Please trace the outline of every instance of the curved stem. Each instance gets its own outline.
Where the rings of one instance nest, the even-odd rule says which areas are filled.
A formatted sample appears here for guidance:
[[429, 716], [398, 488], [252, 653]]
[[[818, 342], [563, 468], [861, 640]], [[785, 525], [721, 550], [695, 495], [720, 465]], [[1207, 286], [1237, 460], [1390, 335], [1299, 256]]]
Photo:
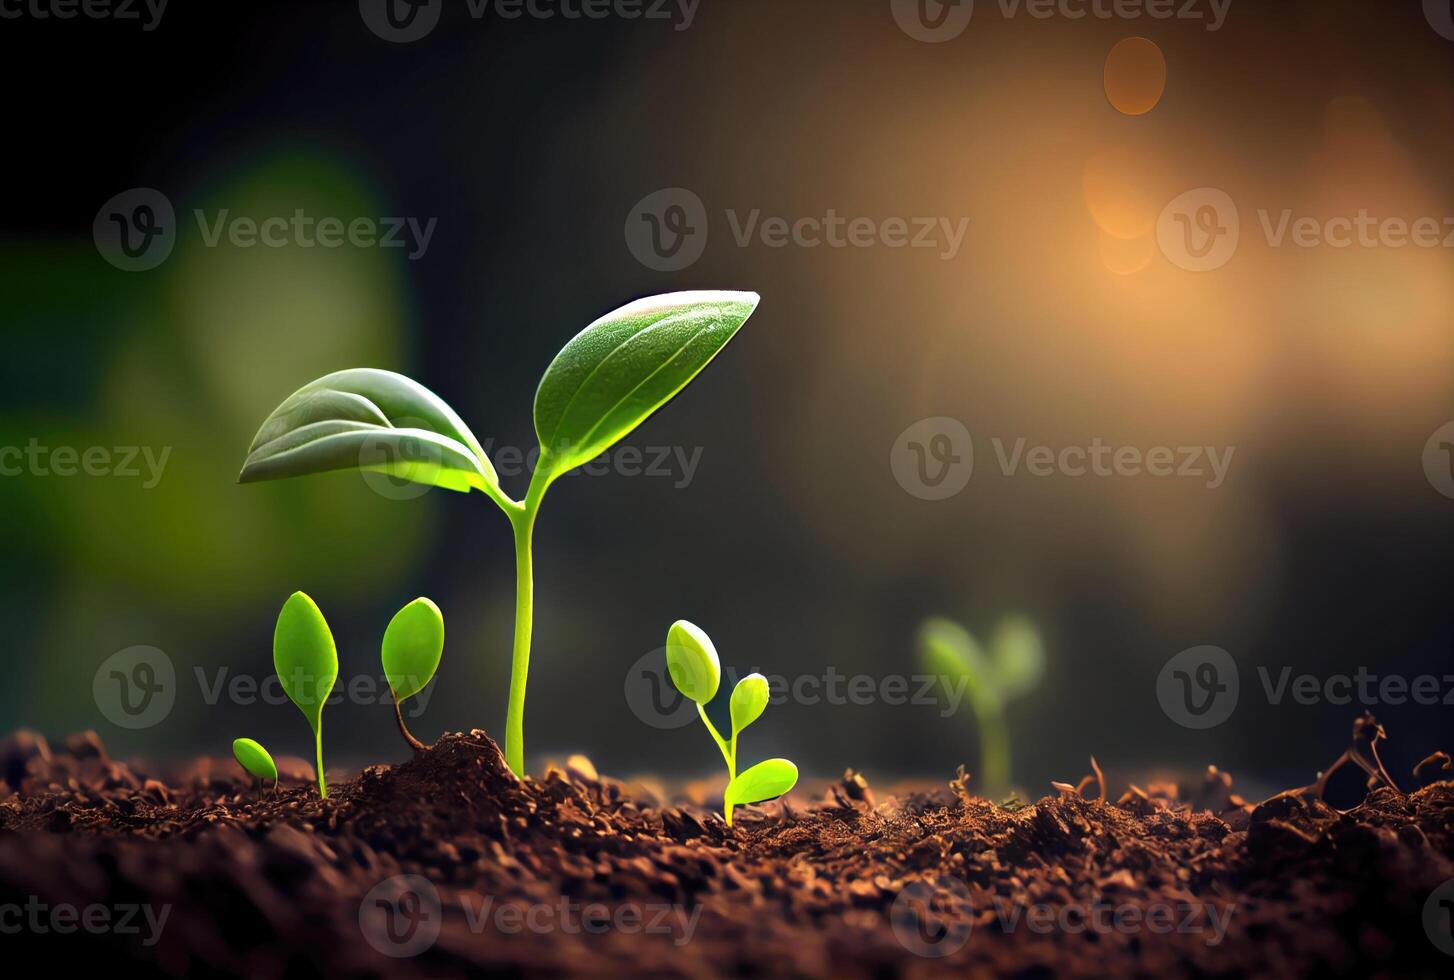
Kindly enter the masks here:
[[414, 751], [424, 751], [427, 747], [415, 737], [412, 734], [407, 727], [402, 713], [401, 702], [395, 697], [394, 702], [397, 723], [402, 736]]
[[[719, 733], [708, 717], [703, 704], [697, 701], [697, 710], [702, 721], [722, 755], [727, 765], [729, 773], [729, 787], [732, 780], [736, 778], [736, 766], [735, 762], [736, 748], [736, 733], [734, 732], [730, 745]], [[724, 791], [724, 820], [730, 828], [732, 822], [732, 815], [733, 805], [727, 802]]]
[[734, 768], [734, 760], [726, 740], [722, 738], [708, 717], [702, 704], [699, 701], [696, 705], [700, 718], [717, 746], [730, 770]]

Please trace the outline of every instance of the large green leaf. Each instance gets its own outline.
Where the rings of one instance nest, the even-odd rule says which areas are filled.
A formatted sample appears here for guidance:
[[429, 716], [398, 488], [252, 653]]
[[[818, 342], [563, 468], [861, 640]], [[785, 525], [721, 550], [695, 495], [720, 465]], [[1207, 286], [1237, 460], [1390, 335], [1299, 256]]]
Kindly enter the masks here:
[[792, 789], [798, 778], [798, 770], [793, 762], [776, 757], [757, 764], [741, 773], [730, 782], [724, 794], [724, 803], [735, 806], [760, 802], [780, 796]]
[[462, 492], [478, 488], [499, 500], [500, 491], [496, 472], [478, 441], [457, 414], [435, 394], [403, 375], [377, 369], [351, 369], [330, 374], [301, 388], [282, 403], [264, 422], [253, 442], [238, 481], [244, 483], [341, 470], [362, 470]]
[[535, 424], [542, 451], [541, 467], [550, 478], [589, 461], [625, 436], [687, 385], [718, 353], [756, 309], [760, 296], [750, 292], [684, 292], [652, 297], [633, 302], [595, 321], [566, 345], [546, 370], [537, 392], [534, 407]]

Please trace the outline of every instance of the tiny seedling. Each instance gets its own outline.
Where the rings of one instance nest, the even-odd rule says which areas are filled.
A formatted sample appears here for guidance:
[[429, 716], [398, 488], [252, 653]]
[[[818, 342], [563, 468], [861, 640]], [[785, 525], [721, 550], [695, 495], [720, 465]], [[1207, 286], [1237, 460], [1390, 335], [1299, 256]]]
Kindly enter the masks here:
[[338, 660], [334, 639], [323, 615], [312, 599], [303, 592], [295, 592], [284, 605], [277, 620], [274, 637], [274, 667], [284, 691], [308, 720], [315, 739], [317, 779], [321, 797], [328, 797], [323, 760], [321, 725], [322, 710], [338, 676]]
[[271, 781], [276, 787], [278, 779], [278, 770], [270, 753], [258, 742], [249, 738], [239, 738], [234, 740], [232, 746], [234, 757], [242, 768], [258, 780], [260, 789], [263, 781]]
[[731, 737], [725, 740], [708, 718], [705, 707], [719, 691], [721, 673], [719, 657], [711, 640], [699, 627], [682, 619], [669, 628], [666, 650], [668, 670], [674, 685], [683, 695], [696, 704], [699, 715], [728, 766], [729, 781], [724, 793], [724, 819], [731, 826], [734, 807], [776, 798], [791, 790], [798, 778], [798, 770], [792, 761], [777, 758], [758, 763], [739, 774], [737, 770], [738, 738], [742, 730], [761, 716], [768, 702], [769, 693], [767, 681], [760, 673], [749, 674], [736, 684], [730, 698]]
[[921, 655], [925, 667], [940, 680], [941, 692], [950, 706], [957, 706], [961, 695], [968, 699], [979, 730], [984, 791], [990, 798], [998, 798], [1009, 792], [1011, 776], [1010, 740], [1004, 712], [1007, 702], [1032, 690], [1038, 683], [1044, 671], [1044, 653], [1037, 630], [1028, 619], [1018, 616], [1003, 618], [993, 636], [988, 657], [967, 629], [949, 619], [933, 618], [922, 624], [919, 639]]
[[406, 742], [418, 752], [427, 747], [410, 733], [403, 717], [402, 702], [418, 693], [431, 681], [440, 663], [444, 641], [444, 624], [442, 614], [435, 603], [421, 596], [402, 608], [391, 620], [385, 632], [382, 644], [382, 662], [385, 675], [393, 695], [399, 729]]
[[634, 302], [596, 320], [566, 344], [546, 370], [536, 391], [533, 415], [540, 451], [526, 494], [517, 502], [501, 488], [495, 469], [482, 446], [454, 410], [432, 392], [407, 377], [383, 370], [357, 369], [332, 373], [297, 390], [266, 419], [254, 439], [238, 480], [245, 483], [340, 470], [360, 470], [466, 493], [478, 489], [502, 509], [512, 526], [516, 561], [515, 631], [505, 736], [505, 757], [514, 773], [523, 775], [523, 719], [533, 617], [533, 531], [542, 498], [553, 481], [608, 450], [682, 390], [715, 357], [757, 308], [759, 296], [749, 292], [687, 292], [651, 297]]

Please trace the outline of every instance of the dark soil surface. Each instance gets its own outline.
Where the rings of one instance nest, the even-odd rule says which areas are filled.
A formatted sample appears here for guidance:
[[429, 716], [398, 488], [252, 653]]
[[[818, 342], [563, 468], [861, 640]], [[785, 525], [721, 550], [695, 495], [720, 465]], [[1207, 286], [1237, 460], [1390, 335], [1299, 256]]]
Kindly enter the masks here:
[[1384, 785], [1347, 813], [1331, 808], [1312, 787], [1251, 806], [1214, 770], [1188, 794], [1158, 785], [1100, 803], [1069, 787], [1034, 804], [1001, 806], [971, 795], [964, 777], [938, 791], [880, 799], [853, 773], [811, 802], [801, 789], [780, 802], [742, 809], [733, 829], [706, 808], [661, 805], [579, 765], [521, 781], [509, 773], [494, 741], [478, 731], [447, 736], [406, 765], [370, 768], [323, 800], [301, 779], [260, 793], [232, 766], [201, 766], [168, 786], [109, 758], [95, 735], [74, 736], [54, 751], [33, 733], [17, 733], [0, 745], [0, 944], [7, 962], [70, 976], [80, 969], [201, 976], [506, 975], [1085, 976], [1448, 976], [1454, 961], [1433, 944], [1423, 913], [1433, 891], [1454, 876], [1454, 782], [1435, 782], [1408, 794]]

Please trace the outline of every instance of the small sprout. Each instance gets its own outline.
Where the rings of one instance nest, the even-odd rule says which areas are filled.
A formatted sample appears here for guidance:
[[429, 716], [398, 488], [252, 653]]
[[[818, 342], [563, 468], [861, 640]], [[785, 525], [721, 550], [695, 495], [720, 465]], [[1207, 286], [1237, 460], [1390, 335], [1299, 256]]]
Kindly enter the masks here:
[[398, 726], [406, 742], [418, 752], [427, 747], [409, 732], [402, 713], [402, 702], [418, 693], [432, 680], [440, 662], [444, 641], [444, 624], [442, 614], [435, 603], [428, 598], [420, 597], [402, 608], [392, 619], [386, 629], [382, 645], [382, 662], [386, 678], [393, 694]]
[[244, 770], [259, 780], [260, 786], [263, 781], [270, 781], [276, 786], [278, 779], [278, 771], [272, 756], [261, 744], [251, 738], [239, 738], [234, 740], [232, 746], [234, 757]]
[[317, 777], [321, 797], [327, 797], [322, 750], [321, 721], [322, 710], [337, 678], [338, 664], [335, 642], [321, 611], [311, 598], [302, 592], [295, 592], [284, 605], [277, 620], [274, 638], [274, 666], [284, 691], [304, 715], [313, 731], [315, 739]]
[[724, 794], [724, 819], [731, 826], [734, 807], [761, 802], [781, 796], [793, 788], [799, 775], [796, 766], [786, 759], [771, 759], [753, 766], [739, 775], [737, 771], [737, 743], [739, 734], [762, 715], [768, 702], [769, 692], [766, 679], [759, 673], [749, 674], [736, 684], [730, 697], [731, 739], [724, 739], [707, 716], [705, 708], [719, 690], [721, 673], [720, 661], [710, 638], [698, 626], [682, 620], [670, 626], [666, 648], [668, 670], [674, 685], [686, 697], [696, 703], [699, 716], [722, 755], [729, 771], [729, 781]]
[[1006, 702], [1023, 695], [1037, 686], [1044, 672], [1045, 658], [1038, 632], [1029, 620], [1018, 615], [1003, 618], [992, 638], [989, 655], [985, 654], [971, 634], [960, 625], [945, 618], [932, 618], [922, 625], [919, 636], [921, 659], [928, 670], [939, 678], [942, 696], [953, 711], [963, 697], [968, 699], [979, 729], [983, 775], [983, 791], [987, 797], [998, 798], [1009, 791], [1011, 775], [1010, 742], [1004, 714]]

